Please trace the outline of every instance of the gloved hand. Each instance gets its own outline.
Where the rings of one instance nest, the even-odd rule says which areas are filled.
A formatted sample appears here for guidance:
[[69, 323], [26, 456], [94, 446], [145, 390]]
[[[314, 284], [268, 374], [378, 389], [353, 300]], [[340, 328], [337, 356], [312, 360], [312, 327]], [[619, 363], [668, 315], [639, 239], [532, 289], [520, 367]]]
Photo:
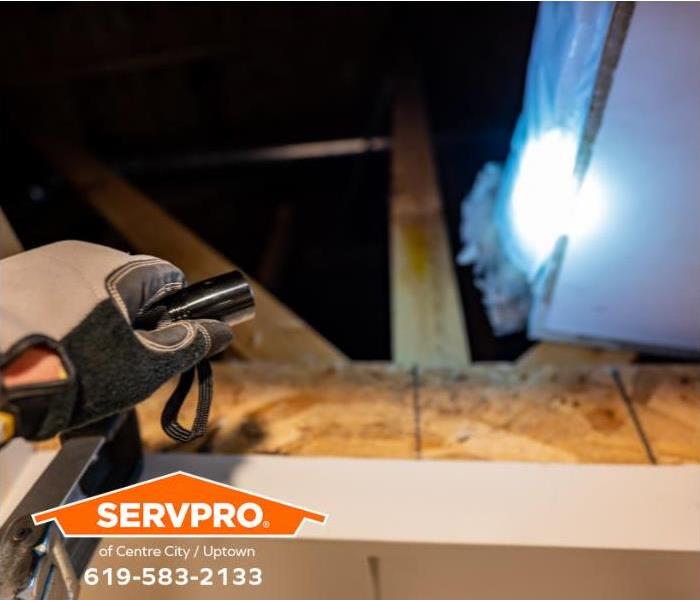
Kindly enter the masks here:
[[18, 386], [2, 384], [0, 391], [0, 410], [15, 414], [16, 434], [31, 439], [45, 439], [59, 432], [94, 421], [125, 409], [145, 399], [169, 378], [188, 369], [204, 358], [225, 348], [233, 337], [227, 324], [214, 320], [185, 320], [163, 325], [152, 331], [136, 330], [131, 326], [137, 314], [159, 299], [185, 285], [183, 273], [170, 263], [157, 258], [141, 255], [132, 256], [110, 248], [78, 241], [64, 241], [44, 246], [0, 261], [0, 371], [8, 368], [31, 347], [41, 346], [50, 348], [60, 356], [65, 374], [62, 379]]

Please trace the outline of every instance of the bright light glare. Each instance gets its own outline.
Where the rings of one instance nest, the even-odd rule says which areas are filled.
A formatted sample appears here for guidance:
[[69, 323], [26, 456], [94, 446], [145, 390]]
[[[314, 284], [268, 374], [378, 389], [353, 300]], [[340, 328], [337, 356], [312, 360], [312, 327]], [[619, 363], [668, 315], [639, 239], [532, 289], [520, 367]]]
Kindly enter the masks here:
[[572, 239], [574, 238], [578, 241], [588, 237], [601, 227], [606, 213], [606, 198], [600, 178], [594, 170], [589, 168], [574, 200], [573, 213], [566, 232]]
[[587, 234], [597, 226], [603, 214], [601, 186], [593, 174], [589, 172], [581, 192], [577, 193], [574, 172], [577, 146], [574, 137], [559, 130], [553, 130], [540, 137], [529, 141], [522, 155], [510, 202], [510, 220], [516, 243], [529, 266], [533, 274], [552, 252], [560, 236], [572, 234], [578, 237]]

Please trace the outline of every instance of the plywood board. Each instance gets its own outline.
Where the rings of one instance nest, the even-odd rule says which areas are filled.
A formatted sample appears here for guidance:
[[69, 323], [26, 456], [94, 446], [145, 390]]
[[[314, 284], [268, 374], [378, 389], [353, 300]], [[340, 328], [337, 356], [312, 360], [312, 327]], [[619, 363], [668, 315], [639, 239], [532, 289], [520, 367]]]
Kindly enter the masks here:
[[621, 368], [620, 372], [624, 387], [636, 413], [654, 456], [659, 463], [666, 464], [700, 462], [700, 366], [695, 365], [681, 366], [640, 366], [636, 368]]
[[647, 463], [646, 454], [627, 409], [608, 368], [575, 367], [569, 368], [542, 367], [534, 370], [491, 366], [474, 367], [466, 371], [435, 370], [422, 372], [420, 397], [421, 455], [430, 458], [608, 463]]
[[[375, 457], [415, 457], [415, 448], [412, 376], [406, 370], [393, 365], [353, 363], [335, 368], [303, 368], [258, 364], [214, 363], [215, 392], [210, 421], [214, 433], [209, 443], [215, 453], [266, 453], [304, 455]], [[160, 411], [173, 385], [169, 384], [138, 408], [144, 441], [150, 450], [173, 445], [160, 428]], [[183, 412], [183, 423], [193, 417], [196, 391], [192, 391]]]
[[[386, 363], [354, 363], [338, 368], [312, 368], [231, 361], [214, 364], [215, 389], [210, 438], [203, 441], [213, 451], [223, 453], [267, 453], [326, 456], [443, 458], [469, 460], [605, 463], [648, 463], [643, 438], [635, 427], [627, 402], [612, 374], [612, 367], [543, 367], [529, 369], [503, 364], [479, 365], [460, 370], [430, 369], [414, 372]], [[658, 422], [653, 438], [664, 461], [696, 462], [699, 442], [697, 379], [690, 380], [673, 366], [656, 366], [656, 394], [648, 407], [634, 401], [644, 429]], [[173, 443], [161, 432], [159, 417], [172, 384], [138, 407], [145, 442], [149, 450], [171, 448]], [[651, 367], [629, 367], [623, 371], [625, 381]], [[195, 399], [193, 390], [185, 410], [184, 421], [191, 418]], [[662, 396], [676, 398], [678, 389], [687, 391], [672, 403], [661, 403]], [[183, 450], [198, 450], [198, 445]]]

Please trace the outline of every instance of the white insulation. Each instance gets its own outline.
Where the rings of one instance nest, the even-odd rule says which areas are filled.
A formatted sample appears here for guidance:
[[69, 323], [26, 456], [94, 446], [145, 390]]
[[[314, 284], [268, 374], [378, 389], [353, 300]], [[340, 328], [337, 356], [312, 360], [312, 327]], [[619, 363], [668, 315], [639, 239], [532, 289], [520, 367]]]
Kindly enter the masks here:
[[[533, 292], [547, 267], [548, 258], [533, 252], [515, 221], [513, 206], [513, 191], [520, 175], [521, 160], [529, 144], [553, 133], [579, 141], [583, 132], [614, 3], [560, 2], [545, 2], [540, 5], [530, 56], [522, 111], [512, 137], [510, 154], [504, 166], [487, 163], [478, 175], [472, 189], [463, 202], [461, 233], [464, 246], [457, 259], [459, 264], [473, 266], [477, 285], [483, 294], [483, 300], [494, 332], [499, 336], [525, 329]], [[552, 173], [552, 178], [561, 182], [568, 174]], [[571, 169], [573, 178], [573, 164], [551, 168]], [[543, 202], [532, 203], [540, 211]]]

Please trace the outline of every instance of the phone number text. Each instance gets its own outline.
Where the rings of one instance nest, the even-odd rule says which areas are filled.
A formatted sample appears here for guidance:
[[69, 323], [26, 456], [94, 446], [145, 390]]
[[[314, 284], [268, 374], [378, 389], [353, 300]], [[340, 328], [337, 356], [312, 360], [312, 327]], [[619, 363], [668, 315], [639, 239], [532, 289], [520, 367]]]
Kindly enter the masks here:
[[163, 567], [159, 568], [151, 567], [146, 567], [136, 570], [125, 567], [98, 569], [93, 567], [87, 569], [83, 575], [83, 583], [88, 586], [102, 585], [113, 586], [124, 586], [132, 584], [139, 584], [145, 586], [182, 586], [190, 584], [197, 584], [203, 586], [212, 586], [216, 585], [229, 586], [259, 586], [264, 578], [261, 568], [225, 567], [214, 569], [205, 567], [197, 570], [192, 570], [182, 567], [177, 568]]

